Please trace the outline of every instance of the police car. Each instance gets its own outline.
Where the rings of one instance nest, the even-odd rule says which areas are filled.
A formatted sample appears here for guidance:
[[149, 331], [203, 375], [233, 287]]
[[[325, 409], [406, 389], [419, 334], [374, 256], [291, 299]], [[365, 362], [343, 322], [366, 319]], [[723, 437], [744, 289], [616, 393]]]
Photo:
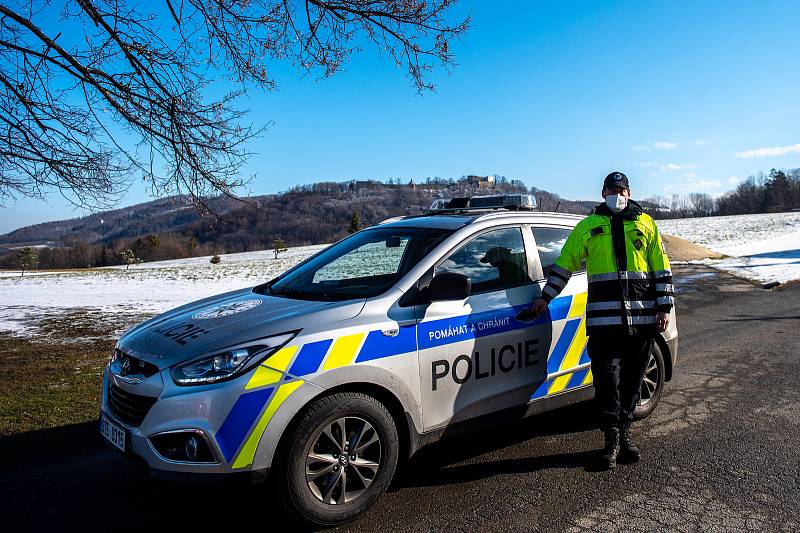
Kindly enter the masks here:
[[[540, 294], [549, 270], [579, 216], [534, 211], [534, 200], [525, 194], [438, 200], [427, 214], [395, 218], [339, 241], [267, 283], [194, 302], [164, 313], [130, 330], [119, 341], [104, 375], [100, 425], [102, 435], [123, 453], [143, 459], [155, 474], [228, 475], [239, 472], [269, 474], [270, 489], [301, 519], [321, 526], [345, 522], [373, 504], [388, 486], [399, 462], [426, 444], [491, 423], [517, 418], [592, 398], [593, 392], [585, 329], [587, 275], [576, 273], [545, 315], [533, 320], [525, 312]], [[654, 409], [676, 361], [677, 337], [674, 318], [655, 344], [642, 387], [637, 416], [645, 417]]]

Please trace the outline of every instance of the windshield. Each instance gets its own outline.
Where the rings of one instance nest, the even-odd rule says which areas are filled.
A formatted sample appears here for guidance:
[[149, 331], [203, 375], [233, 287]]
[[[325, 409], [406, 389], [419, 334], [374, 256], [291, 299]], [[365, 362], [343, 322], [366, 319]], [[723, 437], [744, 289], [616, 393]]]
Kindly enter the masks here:
[[450, 230], [418, 228], [378, 228], [361, 231], [332, 246], [286, 273], [265, 289], [267, 294], [305, 300], [343, 300], [372, 297], [383, 293], [391, 287], [447, 236], [451, 234]]

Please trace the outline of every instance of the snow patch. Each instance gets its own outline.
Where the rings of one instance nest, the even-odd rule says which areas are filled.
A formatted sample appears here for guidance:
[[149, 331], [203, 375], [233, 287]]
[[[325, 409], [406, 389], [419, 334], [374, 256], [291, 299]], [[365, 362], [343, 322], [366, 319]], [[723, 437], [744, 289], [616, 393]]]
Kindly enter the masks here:
[[679, 236], [731, 257], [719, 260], [705, 260], [700, 262], [732, 273], [738, 276], [764, 283], [784, 283], [800, 279], [800, 212], [763, 214], [667, 220], [659, 221], [658, 225], [663, 233]]
[[327, 244], [293, 248], [276, 258], [271, 250], [223, 255], [221, 264], [211, 265], [208, 257], [181, 259], [133, 265], [127, 271], [124, 266], [99, 269], [52, 272], [40, 271], [20, 276], [18, 272], [0, 272], [0, 329], [20, 334], [29, 334], [35, 331], [39, 321], [56, 317], [77, 309], [96, 316], [104, 313], [135, 317], [143, 315], [155, 315], [186, 303], [232, 290], [255, 286], [272, 279], [327, 246]]

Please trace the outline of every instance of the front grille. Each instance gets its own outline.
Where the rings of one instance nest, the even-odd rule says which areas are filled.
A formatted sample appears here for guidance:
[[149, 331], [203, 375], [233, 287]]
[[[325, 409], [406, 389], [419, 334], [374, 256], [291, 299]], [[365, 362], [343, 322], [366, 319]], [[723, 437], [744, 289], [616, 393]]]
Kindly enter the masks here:
[[123, 362], [127, 359], [129, 365], [124, 375], [140, 374], [145, 377], [149, 377], [159, 372], [158, 366], [130, 355], [116, 348], [114, 360], [119, 361], [121, 367]]
[[108, 403], [112, 414], [124, 423], [136, 427], [140, 425], [149, 411], [158, 398], [152, 397], [142, 396], [130, 393], [123, 390], [111, 382], [109, 382], [108, 391]]

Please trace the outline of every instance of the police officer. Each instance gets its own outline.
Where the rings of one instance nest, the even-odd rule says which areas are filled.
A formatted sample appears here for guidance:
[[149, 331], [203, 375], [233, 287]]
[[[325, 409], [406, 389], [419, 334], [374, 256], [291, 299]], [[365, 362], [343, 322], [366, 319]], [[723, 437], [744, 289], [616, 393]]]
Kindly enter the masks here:
[[602, 417], [601, 425], [606, 441], [600, 455], [605, 467], [614, 468], [618, 459], [637, 462], [641, 454], [632, 441], [630, 428], [643, 377], [656, 334], [667, 329], [674, 300], [671, 270], [658, 229], [652, 218], [644, 213], [640, 205], [631, 199], [628, 178], [622, 172], [613, 172], [605, 178], [602, 193], [605, 202], [596, 206], [594, 212], [576, 225], [563, 246], [560, 256], [553, 266], [541, 295], [533, 304], [531, 311], [536, 317], [545, 312], [550, 301], [559, 294], [575, 271], [581, 269], [582, 260], [586, 260], [588, 286], [586, 329], [589, 336], [588, 345], [597, 403]]

